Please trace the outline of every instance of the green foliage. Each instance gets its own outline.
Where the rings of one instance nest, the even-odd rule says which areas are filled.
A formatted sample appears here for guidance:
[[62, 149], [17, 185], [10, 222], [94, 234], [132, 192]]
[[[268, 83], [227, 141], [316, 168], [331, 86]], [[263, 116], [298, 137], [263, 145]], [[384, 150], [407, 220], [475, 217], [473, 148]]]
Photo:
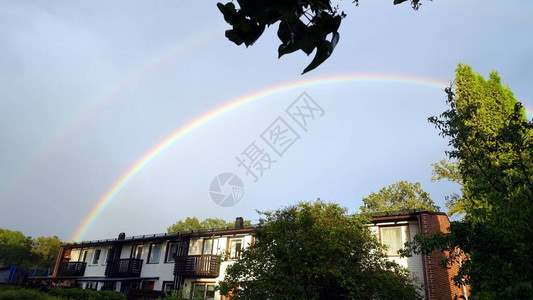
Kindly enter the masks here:
[[[194, 231], [201, 231], [213, 229], [219, 229], [234, 228], [234, 221], [226, 221], [222, 219], [214, 218], [208, 218], [200, 222], [196, 217], [191, 218], [187, 217], [186, 221], [178, 221], [172, 225], [167, 228], [167, 232], [171, 234], [184, 233], [188, 233]], [[250, 226], [251, 223], [250, 220], [244, 220], [244, 226]]]
[[40, 300], [63, 300], [67, 299], [78, 300], [126, 300], [126, 296], [122, 293], [111, 291], [97, 291], [85, 289], [71, 288], [63, 289], [53, 288], [42, 290], [37, 290], [29, 289], [18, 286], [0, 286], [0, 300], [27, 300], [25, 299], [31, 300], [35, 299]]
[[[217, 3], [217, 7], [223, 15], [226, 22], [233, 27], [224, 34], [228, 39], [238, 45], [244, 44], [248, 47], [256, 42], [263, 33], [266, 28], [279, 22], [277, 33], [281, 43], [278, 49], [278, 57], [300, 50], [309, 55], [316, 50], [314, 58], [308, 66], [304, 69], [303, 73], [313, 70], [330, 57], [340, 38], [338, 30], [342, 20], [346, 15], [338, 10], [338, 6], [333, 6], [330, 0], [281, 0], [259, 1], [237, 0], [238, 9], [233, 1], [225, 4]], [[420, 0], [411, 0], [413, 8], [418, 9]], [[394, 0], [394, 4], [399, 4], [407, 0]], [[353, 0], [356, 4], [359, 0]]]
[[40, 237], [33, 239], [19, 231], [15, 231], [0, 228], [0, 265], [15, 265], [27, 268], [38, 268], [42, 269], [53, 268], [60, 246], [63, 242], [57, 237]]
[[125, 300], [126, 296], [122, 293], [113, 291], [96, 291], [88, 289], [70, 288], [61, 289], [57, 288], [51, 288], [46, 291], [50, 295], [59, 297], [65, 299], [88, 300], [95, 300], [99, 299], [106, 300]]
[[15, 286], [0, 286], [0, 300], [63, 300], [63, 298], [57, 297], [52, 296], [40, 291], [27, 289], [21, 287]]
[[179, 290], [179, 291], [174, 290], [171, 292], [166, 294], [165, 297], [160, 297], [157, 299], [166, 300], [205, 300], [204, 295], [202, 291], [199, 291], [191, 297], [187, 294], [186, 289], [183, 285]]
[[256, 243], [244, 250], [241, 258], [228, 267], [224, 280], [218, 286], [222, 295], [231, 295], [231, 299], [418, 299], [417, 287], [409, 280], [408, 272], [396, 264], [387, 260], [376, 238], [364, 225], [367, 219], [358, 215], [348, 215], [346, 210], [334, 204], [328, 204], [318, 201], [313, 203], [302, 203], [272, 212], [263, 213], [259, 226], [255, 231]]
[[[412, 249], [427, 253], [436, 248], [445, 249], [455, 252], [459, 247], [465, 254], [459, 275], [456, 279], [456, 283], [470, 282], [473, 295], [479, 299], [500, 299], [533, 298], [532, 284], [533, 280], [533, 177], [533, 161], [532, 124], [526, 119], [524, 110], [508, 87], [502, 86], [500, 78], [496, 72], [491, 73], [488, 80], [473, 72], [469, 66], [459, 65], [456, 72], [455, 89], [447, 88], [449, 109], [439, 116], [428, 119], [440, 130], [443, 137], [448, 138], [451, 150], [447, 152], [450, 159], [457, 161], [457, 168], [462, 184], [462, 196], [459, 202], [465, 213], [464, 219], [459, 222], [452, 222], [450, 229], [451, 233], [444, 237], [438, 235], [431, 237], [429, 242], [422, 237]], [[456, 263], [461, 255], [451, 256], [449, 263]]]
[[39, 237], [33, 240], [33, 246], [30, 252], [35, 256], [39, 257], [40, 262], [39, 263], [40, 266], [46, 268], [53, 268], [55, 264], [59, 249], [63, 242], [56, 236], [51, 237]]
[[[445, 179], [456, 183], [460, 185], [462, 190], [462, 179], [457, 161], [451, 161], [442, 159], [439, 163], [435, 163], [431, 164], [433, 167], [431, 179], [432, 183], [438, 181]], [[448, 215], [464, 214], [465, 210], [463, 206], [463, 201], [461, 201], [461, 196], [457, 193], [453, 193], [450, 195], [445, 197], [446, 202], [446, 206], [448, 210]]]
[[18, 231], [14, 231], [7, 229], [0, 229], [0, 265], [22, 265], [26, 266], [29, 265], [29, 259], [32, 243], [31, 238], [25, 236], [22, 232]]
[[391, 211], [397, 211], [415, 209], [430, 211], [439, 211], [439, 207], [435, 205], [429, 194], [422, 189], [419, 182], [413, 183], [405, 181], [400, 181], [398, 182], [383, 188], [377, 193], [372, 193], [363, 199], [364, 205], [359, 208], [364, 213], [375, 213]]

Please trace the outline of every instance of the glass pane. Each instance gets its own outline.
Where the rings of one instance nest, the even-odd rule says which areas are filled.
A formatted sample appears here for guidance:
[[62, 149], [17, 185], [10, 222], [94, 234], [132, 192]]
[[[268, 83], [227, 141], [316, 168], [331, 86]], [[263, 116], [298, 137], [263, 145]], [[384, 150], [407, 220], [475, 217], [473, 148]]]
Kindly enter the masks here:
[[161, 244], [151, 244], [151, 248], [149, 262], [152, 263], [158, 263], [159, 261], [161, 246]]
[[143, 245], [132, 245], [133, 249], [132, 258], [141, 259], [143, 250]]
[[195, 239], [197, 240], [192, 240], [190, 241], [190, 245], [188, 253], [188, 255], [200, 255], [202, 250], [202, 240], [200, 239]]
[[210, 254], [212, 253], [212, 249], [213, 241], [212, 239], [207, 239], [205, 240], [204, 241], [204, 247], [203, 254]]
[[168, 247], [167, 257], [166, 261], [169, 262], [174, 262], [175, 260], [175, 256], [177, 252], [177, 243], [169, 243], [167, 247]]
[[242, 240], [238, 239], [239, 240], [231, 240], [230, 245], [230, 258], [237, 258], [241, 256], [242, 246]]
[[214, 300], [215, 298], [215, 285], [207, 285], [206, 298], [208, 300]]
[[213, 253], [211, 254], [218, 255], [218, 239], [214, 239], [213, 246]]
[[402, 227], [381, 227], [382, 237], [382, 244], [388, 246], [388, 248], [386, 251], [387, 255], [398, 255], [397, 251], [403, 248], [402, 231]]
[[193, 295], [192, 299], [203, 299], [205, 295], [205, 284], [201, 283], [195, 283], [193, 287]]
[[100, 249], [99, 249], [95, 251], [93, 258], [92, 264], [98, 264], [99, 259], [101, 251]]

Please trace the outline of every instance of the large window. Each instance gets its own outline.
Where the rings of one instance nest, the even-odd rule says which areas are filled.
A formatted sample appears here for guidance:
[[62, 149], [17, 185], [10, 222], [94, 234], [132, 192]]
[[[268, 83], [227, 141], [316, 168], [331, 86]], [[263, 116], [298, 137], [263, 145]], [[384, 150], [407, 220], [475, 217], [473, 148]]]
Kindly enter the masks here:
[[219, 239], [212, 239], [209, 238], [205, 239], [190, 240], [188, 255], [204, 255], [217, 254], [218, 240]]
[[189, 246], [188, 255], [200, 255], [202, 252], [203, 240], [201, 239], [190, 240]]
[[398, 250], [402, 249], [404, 245], [409, 239], [408, 230], [408, 226], [392, 226], [388, 227], [380, 227], [381, 233], [381, 243], [385, 246], [385, 253], [389, 256], [398, 256]]
[[92, 263], [93, 265], [97, 265], [99, 262], [101, 253], [101, 249], [96, 249], [93, 255]]
[[167, 245], [167, 250], [166, 255], [165, 262], [175, 262], [175, 260], [177, 252], [178, 242], [169, 242]]
[[159, 261], [161, 250], [162, 244], [160, 243], [151, 243], [150, 246], [149, 252], [148, 263], [153, 263], [151, 264], [159, 263]]
[[229, 256], [230, 259], [236, 259], [241, 257], [244, 244], [244, 242], [242, 238], [234, 238], [229, 240], [229, 249], [227, 249]]
[[193, 284], [192, 288], [191, 299], [199, 299], [214, 300], [215, 298], [215, 283], [203, 283], [197, 282]]
[[82, 250], [81, 254], [79, 258], [79, 261], [82, 262], [86, 262], [87, 256], [87, 252], [89, 251], [85, 250]]
[[106, 255], [104, 260], [102, 261], [102, 265], [106, 265], [109, 260], [112, 259], [112, 248], [108, 248], [106, 251]]
[[136, 245], [132, 245], [131, 259], [132, 258], [141, 259], [143, 250], [143, 246], [142, 244], [138, 244]]

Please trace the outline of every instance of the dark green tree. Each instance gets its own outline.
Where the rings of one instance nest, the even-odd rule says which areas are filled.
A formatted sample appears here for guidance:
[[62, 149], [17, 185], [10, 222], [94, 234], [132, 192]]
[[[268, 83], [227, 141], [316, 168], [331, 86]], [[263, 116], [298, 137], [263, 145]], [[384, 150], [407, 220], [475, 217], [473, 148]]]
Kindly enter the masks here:
[[54, 267], [59, 250], [60, 246], [64, 243], [56, 236], [51, 237], [38, 237], [33, 240], [31, 252], [37, 259], [36, 265], [42, 268], [52, 268]]
[[[430, 164], [434, 167], [433, 168], [431, 177], [431, 181], [434, 182], [444, 180], [448, 180], [452, 182], [456, 183], [462, 187], [462, 178], [459, 170], [457, 161], [452, 161], [443, 159], [437, 163]], [[461, 200], [461, 195], [458, 193], [452, 193], [451, 195], [445, 196], [446, 206], [448, 210], [448, 215], [460, 215], [465, 213], [465, 210], [463, 206], [463, 202]]]
[[439, 207], [435, 205], [429, 194], [422, 189], [419, 182], [413, 183], [405, 181], [400, 181], [398, 182], [383, 188], [377, 193], [372, 192], [371, 194], [363, 198], [364, 205], [360, 207], [361, 212], [366, 213], [375, 213], [391, 211], [397, 211], [415, 209], [430, 211], [439, 211]]
[[[167, 228], [167, 232], [171, 234], [183, 233], [187, 233], [193, 231], [200, 231], [212, 229], [218, 229], [233, 228], [235, 224], [234, 221], [226, 221], [222, 219], [214, 218], [208, 218], [200, 222], [196, 217], [187, 217], [185, 221], [180, 220], [173, 224]], [[244, 220], [244, 226], [250, 226], [251, 224], [250, 220]]]
[[457, 283], [467, 282], [471, 284], [472, 294], [478, 299], [533, 299], [533, 159], [532, 124], [526, 119], [524, 110], [509, 88], [502, 85], [501, 80], [496, 72], [491, 73], [488, 80], [473, 72], [469, 66], [459, 65], [456, 71], [455, 87], [446, 88], [449, 108], [438, 117], [432, 117], [428, 120], [439, 129], [441, 135], [449, 140], [450, 149], [447, 153], [450, 159], [457, 161], [457, 168], [462, 184], [462, 195], [459, 201], [464, 214], [463, 220], [450, 223], [450, 234], [437, 234], [430, 238], [416, 237], [411, 250], [426, 252], [439, 248], [454, 253], [459, 248], [467, 255], [452, 255], [448, 263], [452, 264], [463, 258], [459, 275], [456, 279]]
[[[260, 1], [239, 0], [216, 4], [224, 17], [225, 21], [231, 25], [232, 29], [226, 31], [225, 35], [231, 41], [238, 45], [244, 44], [248, 47], [254, 43], [263, 33], [265, 29], [279, 22], [277, 34], [282, 44], [278, 48], [278, 57], [300, 50], [309, 55], [316, 50], [314, 58], [308, 66], [304, 69], [303, 74], [314, 69], [330, 57], [340, 38], [339, 28], [343, 19], [346, 15], [339, 9], [338, 5], [334, 5], [328, 0], [264, 0]], [[411, 0], [412, 7], [417, 10], [420, 5], [419, 0]], [[408, 0], [394, 0], [393, 4], [399, 4]], [[358, 4], [358, 0], [353, 0], [354, 3]]]
[[221, 293], [234, 299], [415, 299], [419, 298], [416, 287], [410, 280], [407, 271], [396, 264], [389, 261], [381, 250], [378, 240], [364, 225], [366, 218], [356, 215], [349, 215], [346, 210], [334, 204], [328, 204], [319, 201], [312, 203], [302, 203], [272, 212], [263, 213], [258, 227], [255, 231], [256, 243], [243, 251], [243, 256], [228, 268], [224, 279], [219, 286]]
[[31, 238], [25, 236], [22, 232], [18, 231], [14, 231], [7, 229], [0, 229], [0, 265], [28, 265], [32, 243]]

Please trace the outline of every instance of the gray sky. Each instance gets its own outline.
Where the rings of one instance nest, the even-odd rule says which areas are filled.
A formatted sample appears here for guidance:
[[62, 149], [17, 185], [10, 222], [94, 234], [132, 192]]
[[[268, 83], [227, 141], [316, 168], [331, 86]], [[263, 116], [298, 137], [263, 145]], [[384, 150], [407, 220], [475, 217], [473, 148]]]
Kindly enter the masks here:
[[[200, 117], [241, 97], [294, 81], [344, 75], [414, 77], [441, 82], [453, 80], [455, 67], [460, 62], [470, 64], [475, 71], [486, 75], [495, 69], [526, 106], [533, 107], [532, 75], [533, 63], [533, 5], [532, 1], [448, 0], [423, 1], [420, 11], [413, 11], [408, 4], [393, 6], [391, 2], [362, 0], [357, 8], [349, 1], [340, 1], [341, 9], [348, 14], [340, 29], [341, 39], [331, 58], [317, 69], [305, 75], [299, 75], [312, 58], [300, 53], [288, 55], [278, 60], [276, 28], [267, 29], [262, 38], [250, 48], [236, 46], [223, 37], [228, 27], [213, 1], [18, 1], [0, 1], [0, 228], [19, 230], [30, 236], [55, 235], [69, 241], [90, 211], [114, 184], [145, 155], [175, 131]], [[338, 203], [354, 211], [362, 204], [361, 198], [399, 180], [419, 181], [437, 203], [444, 208], [444, 196], [458, 190], [452, 183], [430, 183], [431, 163], [445, 158], [446, 142], [426, 119], [445, 110], [445, 93], [434, 87], [388, 80], [364, 82], [352, 80], [295, 87], [235, 108], [197, 127], [168, 147], [137, 172], [98, 215], [83, 237], [87, 239], [109, 238], [124, 230], [128, 235], [161, 232], [177, 220], [191, 216], [233, 219], [237, 216], [257, 220], [256, 210], [269, 210], [307, 200], [322, 199]], [[220, 207], [211, 200], [208, 187], [215, 176], [225, 172], [235, 173], [244, 183], [244, 197], [236, 206]], [[260, 135], [281, 115], [301, 137], [280, 157], [264, 143]], [[236, 158], [254, 141], [276, 160], [256, 183], [237, 162]], [[324, 115], [315, 119], [304, 132], [285, 111], [304, 91], [324, 109]]]

